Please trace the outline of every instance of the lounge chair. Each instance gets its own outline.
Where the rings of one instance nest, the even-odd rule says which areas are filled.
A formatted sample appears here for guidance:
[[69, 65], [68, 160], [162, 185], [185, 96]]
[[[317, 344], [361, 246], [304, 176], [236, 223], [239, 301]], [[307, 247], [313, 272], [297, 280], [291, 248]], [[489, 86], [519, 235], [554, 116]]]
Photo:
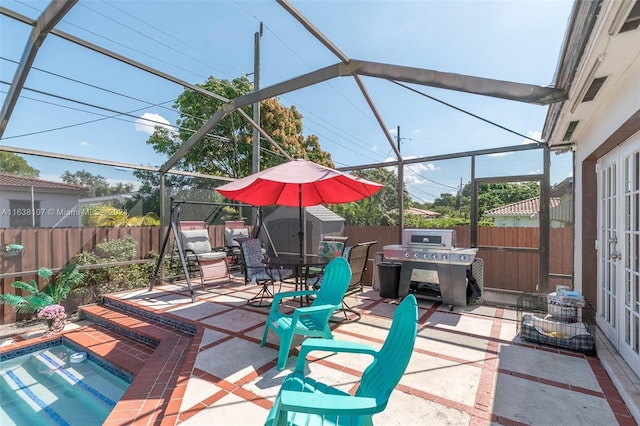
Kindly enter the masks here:
[[230, 277], [227, 262], [227, 255], [223, 248], [217, 249], [212, 248], [206, 223], [202, 221], [182, 221], [180, 225], [181, 246], [188, 264], [189, 274], [194, 273], [200, 277], [203, 288], [206, 281], [221, 279]]

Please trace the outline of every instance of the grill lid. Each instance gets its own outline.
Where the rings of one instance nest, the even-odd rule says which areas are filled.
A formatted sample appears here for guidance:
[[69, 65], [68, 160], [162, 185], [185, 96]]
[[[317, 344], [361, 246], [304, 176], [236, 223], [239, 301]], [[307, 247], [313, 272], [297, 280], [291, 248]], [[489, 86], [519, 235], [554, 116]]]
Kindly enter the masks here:
[[455, 230], [429, 229], [405, 229], [402, 233], [402, 245], [407, 247], [411, 246], [422, 247], [439, 247], [449, 249], [455, 247]]

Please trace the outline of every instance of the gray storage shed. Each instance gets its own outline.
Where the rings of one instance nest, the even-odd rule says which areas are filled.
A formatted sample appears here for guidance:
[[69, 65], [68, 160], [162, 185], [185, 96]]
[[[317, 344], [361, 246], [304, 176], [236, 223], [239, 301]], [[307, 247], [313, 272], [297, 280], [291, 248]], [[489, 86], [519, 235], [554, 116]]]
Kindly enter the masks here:
[[[264, 219], [263, 224], [278, 254], [299, 254], [299, 244], [298, 233], [300, 229], [299, 222], [299, 208], [282, 206], [275, 210]], [[306, 254], [316, 254], [320, 240], [325, 236], [343, 236], [345, 219], [322, 205], [306, 207], [303, 215], [304, 227], [304, 238], [303, 245]], [[272, 249], [271, 245], [267, 243], [267, 248]]]

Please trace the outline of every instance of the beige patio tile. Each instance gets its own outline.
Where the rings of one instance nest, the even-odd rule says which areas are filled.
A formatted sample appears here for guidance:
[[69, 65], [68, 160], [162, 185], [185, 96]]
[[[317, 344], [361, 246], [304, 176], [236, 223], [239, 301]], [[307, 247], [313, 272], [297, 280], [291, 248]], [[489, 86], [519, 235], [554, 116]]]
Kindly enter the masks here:
[[473, 337], [461, 334], [456, 334], [432, 328], [423, 328], [418, 331], [415, 347], [431, 352], [437, 353], [470, 361], [483, 361], [485, 357], [485, 353], [488, 343], [486, 339]]
[[493, 323], [493, 319], [489, 318], [486, 319], [481, 317], [462, 315], [439, 310], [436, 310], [428, 319], [426, 324], [434, 327], [468, 333], [481, 336], [490, 337]]
[[412, 356], [407, 370], [399, 383], [454, 401], [470, 406], [474, 405], [482, 369], [477, 367], [465, 364], [461, 364], [444, 359], [430, 356], [414, 352]]
[[228, 381], [232, 383], [252, 373], [277, 357], [277, 351], [267, 347], [261, 348], [258, 344], [249, 342], [240, 338], [233, 338], [209, 349], [199, 352], [195, 366], [196, 367], [214, 376]]
[[499, 348], [499, 368], [541, 378], [597, 391], [602, 391], [595, 376], [591, 371], [585, 358], [564, 355], [548, 351], [536, 350], [520, 346], [501, 344]]
[[499, 374], [496, 383], [493, 410], [494, 414], [517, 421], [534, 426], [559, 425], [572, 425], [591, 426], [612, 425], [619, 424], [605, 399], [579, 392], [573, 392], [560, 388], [528, 380], [524, 380], [505, 374]]
[[191, 376], [188, 382], [182, 402], [181, 407], [181, 412], [186, 411], [205, 400], [210, 396], [215, 394], [222, 389], [214, 384], [196, 376]]
[[470, 420], [470, 415], [464, 412], [412, 395], [395, 390], [391, 395], [387, 407], [384, 411], [373, 416], [373, 421], [375, 425], [394, 426], [423, 425], [468, 425]]
[[227, 330], [231, 332], [239, 332], [256, 325], [264, 323], [265, 319], [265, 315], [250, 310], [240, 309], [235, 309], [209, 318], [203, 319], [201, 323], [210, 325]]
[[217, 424], [222, 425], [252, 426], [264, 424], [269, 411], [252, 402], [248, 401], [233, 394], [229, 394], [211, 406], [204, 409], [196, 415], [181, 424], [187, 426], [209, 426]]
[[168, 312], [181, 317], [196, 321], [200, 319], [232, 309], [231, 307], [220, 304], [213, 303], [205, 301], [197, 301], [196, 303], [185, 305], [172, 309], [168, 310]]

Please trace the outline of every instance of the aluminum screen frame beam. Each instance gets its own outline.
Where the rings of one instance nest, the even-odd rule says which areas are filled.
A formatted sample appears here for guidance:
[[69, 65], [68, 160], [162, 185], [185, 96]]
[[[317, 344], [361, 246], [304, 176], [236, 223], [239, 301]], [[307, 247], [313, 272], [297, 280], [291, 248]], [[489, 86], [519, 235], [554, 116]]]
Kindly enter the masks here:
[[42, 13], [38, 19], [33, 24], [32, 30], [23, 52], [20, 62], [17, 67], [13, 80], [6, 97], [0, 113], [0, 137], [1, 139], [8, 124], [10, 117], [19, 97], [25, 82], [39, 49], [47, 35], [52, 31], [55, 26], [69, 11], [79, 0], [53, 0]]
[[404, 66], [365, 61], [351, 60], [351, 65], [355, 74], [404, 82], [492, 97], [544, 106], [567, 99], [567, 93], [563, 90], [549, 87], [485, 78]]

